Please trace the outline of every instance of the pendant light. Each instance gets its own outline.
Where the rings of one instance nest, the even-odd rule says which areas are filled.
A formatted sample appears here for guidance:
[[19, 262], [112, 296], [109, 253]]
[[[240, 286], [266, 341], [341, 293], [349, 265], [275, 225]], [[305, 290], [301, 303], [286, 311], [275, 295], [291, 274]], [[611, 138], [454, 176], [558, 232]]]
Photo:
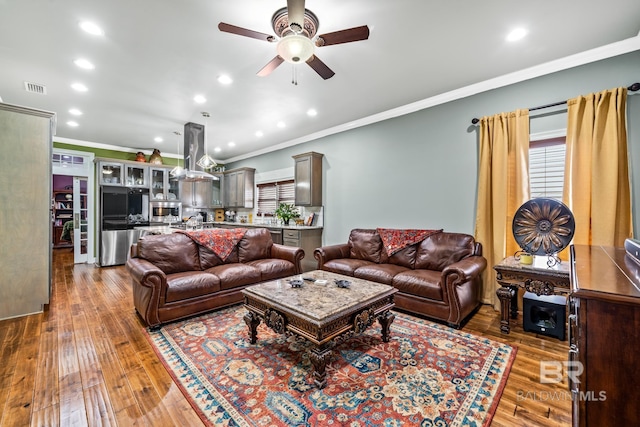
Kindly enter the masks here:
[[[170, 176], [176, 178], [178, 178], [184, 175], [186, 171], [185, 171], [183, 167], [180, 166], [180, 158], [178, 158], [178, 163], [170, 172]], [[177, 149], [176, 154], [180, 155], [179, 154], [180, 137], [181, 133], [181, 132], [177, 131], [172, 132], [178, 137], [177, 140]]]
[[[212, 157], [208, 155], [207, 150], [207, 138], [206, 133], [207, 135], [208, 120], [207, 120], [207, 125], [204, 130], [204, 155], [198, 160], [196, 164], [205, 170], [210, 169], [218, 165], [217, 164]], [[201, 112], [202, 116], [208, 119], [211, 115], [207, 112]]]

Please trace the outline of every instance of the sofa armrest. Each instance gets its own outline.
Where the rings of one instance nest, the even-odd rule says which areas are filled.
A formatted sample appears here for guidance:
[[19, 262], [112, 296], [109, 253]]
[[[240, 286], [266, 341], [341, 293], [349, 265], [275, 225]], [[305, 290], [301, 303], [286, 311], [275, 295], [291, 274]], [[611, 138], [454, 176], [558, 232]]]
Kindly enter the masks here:
[[167, 278], [163, 271], [150, 262], [145, 259], [139, 258], [130, 258], [125, 265], [131, 278], [134, 304], [136, 310], [146, 323], [151, 327], [157, 326], [161, 323], [159, 318], [158, 311], [161, 299], [166, 294]]
[[318, 263], [317, 269], [322, 270], [325, 263], [333, 259], [350, 258], [350, 248], [348, 243], [334, 245], [321, 247], [314, 250], [314, 256]]
[[301, 264], [301, 260], [304, 258], [305, 254], [303, 249], [299, 247], [287, 246], [279, 244], [274, 243], [271, 250], [271, 255], [273, 258], [277, 258], [289, 261], [293, 263], [295, 267], [295, 274], [302, 274]]
[[[443, 283], [450, 283], [454, 285], [464, 283], [474, 279], [482, 273], [486, 269], [487, 263], [486, 259], [481, 256], [470, 256], [446, 267], [442, 272]], [[447, 276], [455, 276], [450, 278]]]

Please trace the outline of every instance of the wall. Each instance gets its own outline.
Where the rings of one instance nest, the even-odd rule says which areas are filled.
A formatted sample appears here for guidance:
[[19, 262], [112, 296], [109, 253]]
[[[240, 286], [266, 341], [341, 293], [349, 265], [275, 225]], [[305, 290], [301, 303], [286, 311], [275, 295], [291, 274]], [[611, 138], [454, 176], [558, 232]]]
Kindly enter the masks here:
[[[350, 229], [358, 227], [440, 228], [450, 231], [474, 233], [477, 172], [477, 127], [471, 125], [471, 118], [562, 101], [580, 95], [631, 84], [640, 80], [640, 51], [548, 75], [423, 110], [407, 115], [351, 130], [271, 153], [228, 164], [227, 169], [244, 166], [255, 167], [259, 173], [293, 166], [292, 155], [312, 151], [323, 152], [325, 221], [323, 244], [333, 244], [346, 241]], [[628, 120], [630, 157], [635, 212], [639, 212], [640, 190], [640, 95], [631, 95], [629, 99]], [[532, 111], [531, 132], [538, 133], [566, 128], [566, 109]], [[638, 236], [637, 220], [633, 228]]]

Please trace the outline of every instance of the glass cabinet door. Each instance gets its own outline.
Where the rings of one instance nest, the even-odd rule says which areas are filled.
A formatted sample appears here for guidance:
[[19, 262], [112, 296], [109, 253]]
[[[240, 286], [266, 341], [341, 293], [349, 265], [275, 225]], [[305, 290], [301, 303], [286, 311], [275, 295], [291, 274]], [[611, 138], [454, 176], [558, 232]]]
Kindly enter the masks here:
[[151, 200], [166, 200], [167, 196], [167, 178], [168, 172], [164, 169], [150, 168], [150, 178], [151, 182], [150, 184]]
[[100, 162], [99, 167], [99, 180], [101, 185], [123, 185], [123, 164], [119, 163], [109, 162]]
[[127, 186], [138, 187], [148, 187], [148, 166], [144, 166], [126, 165], [126, 179], [125, 183]]

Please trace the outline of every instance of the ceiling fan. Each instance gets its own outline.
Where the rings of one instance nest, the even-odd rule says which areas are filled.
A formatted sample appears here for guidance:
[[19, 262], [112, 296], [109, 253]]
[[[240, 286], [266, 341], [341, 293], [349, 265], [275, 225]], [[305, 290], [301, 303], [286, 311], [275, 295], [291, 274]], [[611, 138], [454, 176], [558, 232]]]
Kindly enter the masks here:
[[256, 74], [262, 77], [268, 75], [285, 61], [294, 64], [305, 62], [325, 80], [331, 78], [335, 73], [314, 54], [315, 47], [327, 46], [369, 39], [369, 29], [366, 25], [315, 36], [319, 25], [318, 19], [314, 13], [305, 8], [305, 0], [287, 0], [287, 6], [276, 11], [272, 18], [272, 27], [277, 36], [269, 35], [222, 22], [218, 26], [220, 31], [271, 42], [277, 42], [277, 55]]

